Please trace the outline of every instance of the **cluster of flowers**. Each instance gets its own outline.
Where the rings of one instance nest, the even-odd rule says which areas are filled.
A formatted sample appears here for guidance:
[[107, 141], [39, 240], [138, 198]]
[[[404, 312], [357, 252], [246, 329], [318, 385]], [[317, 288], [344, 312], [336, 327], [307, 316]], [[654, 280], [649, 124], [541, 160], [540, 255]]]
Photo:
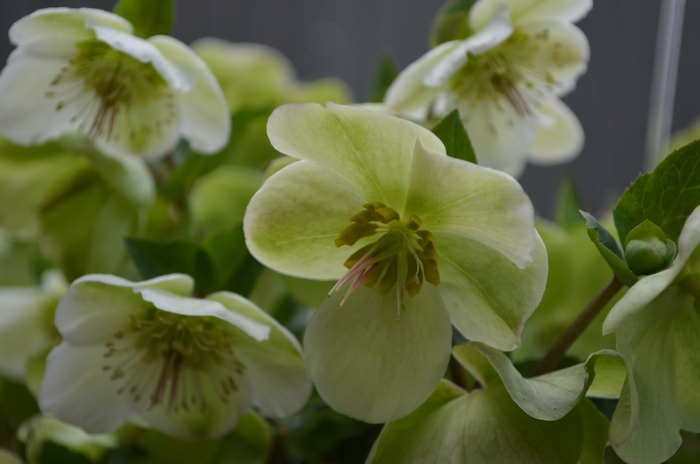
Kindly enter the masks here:
[[[0, 294], [0, 373], [33, 389], [42, 412], [95, 435], [113, 432], [129, 422], [181, 438], [215, 438], [230, 432], [252, 408], [269, 419], [290, 417], [304, 408], [314, 385], [325, 402], [340, 413], [371, 423], [387, 423], [367, 462], [600, 462], [606, 441], [628, 462], [662, 462], [680, 447], [679, 429], [700, 431], [700, 407], [695, 380], [700, 376], [700, 319], [695, 302], [700, 286], [695, 271], [700, 233], [700, 211], [688, 218], [678, 241], [678, 254], [665, 270], [642, 278], [611, 310], [602, 329], [617, 333], [617, 351], [573, 347], [588, 362], [535, 378], [523, 378], [503, 352], [521, 347], [521, 337], [531, 344], [515, 352], [516, 360], [543, 354], [524, 324], [531, 317], [536, 327], [564, 323], [546, 308], [583, 306], [551, 295], [554, 280], [580, 277], [547, 274], [552, 263], [579, 261], [562, 253], [581, 253], [574, 233], [536, 222], [533, 206], [515, 178], [528, 162], [567, 162], [582, 149], [583, 132], [574, 114], [559, 100], [585, 71], [589, 53], [586, 37], [573, 23], [590, 11], [591, 0], [477, 0], [469, 10], [463, 33], [440, 43], [397, 76], [381, 106], [347, 105], [347, 90], [338, 81], [295, 82], [290, 64], [268, 47], [204, 39], [189, 47], [169, 36], [137, 37], [126, 19], [97, 9], [42, 9], [13, 24], [9, 38], [17, 46], [0, 76], [0, 170], [0, 224], [11, 239], [0, 236], [0, 266], [4, 243], [16, 269], [11, 279], [0, 272]], [[241, 221], [248, 253], [272, 272], [309, 280], [333, 281], [304, 330], [303, 343], [252, 300], [176, 272], [141, 281], [123, 243], [124, 236], [175, 238], [185, 229], [209, 236]], [[197, 168], [177, 158], [184, 138], [198, 160], [210, 155], [218, 167], [192, 184], [186, 214], [175, 211], [164, 195], [174, 174]], [[442, 140], [427, 128], [457, 108], [480, 164], [449, 157]], [[41, 242], [42, 250], [59, 269], [45, 271], [41, 287], [23, 287], [15, 240]], [[231, 113], [256, 106], [278, 107], [258, 125], [250, 123], [237, 146], [232, 146]], [[452, 355], [480, 386], [469, 392], [443, 379]], [[584, 395], [621, 398], [611, 427]], [[582, 278], [600, 279], [598, 262], [580, 271]], [[468, 342], [453, 349], [453, 329]]]

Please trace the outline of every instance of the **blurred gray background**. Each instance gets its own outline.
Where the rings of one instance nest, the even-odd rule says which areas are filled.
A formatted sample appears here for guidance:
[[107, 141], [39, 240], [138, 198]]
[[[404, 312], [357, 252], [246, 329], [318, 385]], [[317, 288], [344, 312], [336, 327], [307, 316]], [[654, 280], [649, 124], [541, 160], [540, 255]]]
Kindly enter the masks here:
[[[382, 52], [390, 53], [402, 69], [428, 50], [427, 39], [432, 19], [444, 0], [407, 1], [403, 0], [176, 0], [177, 6], [174, 36], [187, 43], [204, 36], [214, 36], [233, 41], [259, 42], [275, 47], [292, 60], [302, 80], [335, 75], [350, 84], [357, 101], [363, 101], [367, 96], [375, 66]], [[578, 87], [564, 99], [581, 120], [586, 134], [585, 148], [579, 158], [569, 164], [553, 167], [528, 167], [521, 180], [540, 214], [550, 217], [559, 179], [566, 173], [571, 173], [582, 191], [585, 208], [597, 213], [613, 203], [623, 190], [643, 169], [644, 147], [660, 0], [595, 0], [592, 12], [578, 24], [588, 37], [592, 49], [588, 72], [578, 81]], [[673, 124], [674, 131], [685, 127], [700, 114], [700, 97], [698, 51], [700, 40], [700, 2], [691, 1], [687, 3]], [[37, 9], [52, 6], [88, 6], [110, 10], [116, 0], [0, 0], [0, 29], [5, 32], [13, 22]], [[5, 35], [0, 41], [0, 56], [4, 62], [12, 47]]]

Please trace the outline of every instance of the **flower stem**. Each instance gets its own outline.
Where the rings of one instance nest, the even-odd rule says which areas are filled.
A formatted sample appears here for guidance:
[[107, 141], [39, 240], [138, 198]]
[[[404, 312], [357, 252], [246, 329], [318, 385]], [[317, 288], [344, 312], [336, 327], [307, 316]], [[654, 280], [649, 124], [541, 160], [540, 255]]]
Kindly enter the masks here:
[[603, 309], [624, 286], [624, 285], [615, 275], [612, 280], [599, 292], [577, 318], [559, 338], [550, 349], [540, 363], [536, 366], [531, 375], [532, 377], [548, 373], [554, 368], [584, 331]]

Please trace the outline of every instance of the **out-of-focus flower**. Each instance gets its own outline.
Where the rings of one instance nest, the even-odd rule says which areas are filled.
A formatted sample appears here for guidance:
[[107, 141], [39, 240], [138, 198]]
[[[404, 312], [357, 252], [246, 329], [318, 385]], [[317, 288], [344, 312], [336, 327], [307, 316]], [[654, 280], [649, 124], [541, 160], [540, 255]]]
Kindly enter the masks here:
[[277, 150], [300, 159], [271, 176], [250, 202], [243, 222], [249, 250], [262, 263], [283, 274], [318, 280], [339, 279], [325, 303], [317, 310], [305, 333], [305, 350], [311, 374], [322, 397], [337, 411], [370, 422], [385, 422], [409, 414], [428, 397], [442, 377], [450, 355], [451, 322], [469, 339], [482, 341], [505, 350], [517, 348], [522, 325], [540, 301], [547, 274], [546, 252], [535, 228], [531, 202], [514, 179], [503, 173], [445, 156], [445, 146], [432, 132], [405, 120], [358, 108], [329, 104], [325, 107], [317, 104], [286, 105], [275, 110], [268, 123], [268, 135]]
[[132, 35], [132, 24], [112, 13], [94, 9], [47, 8], [37, 11], [17, 21], [10, 29], [10, 41], [17, 46], [0, 76], [0, 133], [17, 144], [39, 144], [56, 138], [67, 131], [76, 129], [90, 136], [100, 149], [112, 153], [159, 157], [173, 148], [181, 137], [186, 138], [195, 149], [204, 153], [216, 152], [227, 142], [230, 130], [230, 119], [220, 87], [206, 66], [190, 48], [173, 38], [166, 36], [154, 36], [145, 40]]
[[135, 415], [161, 431], [181, 438], [209, 438], [222, 435], [234, 428], [241, 415], [254, 406], [265, 415], [278, 418], [294, 414], [304, 405], [311, 391], [311, 383], [297, 342], [285, 329], [246, 299], [228, 292], [215, 293], [204, 299], [188, 298], [194, 283], [187, 275], [170, 275], [138, 283], [107, 275], [88, 275], [74, 282], [60, 302], [56, 312], [56, 325], [64, 341], [50, 353], [39, 395], [39, 403], [43, 411], [82, 428], [92, 434], [113, 431]]
[[67, 288], [67, 284], [59, 271], [46, 271], [42, 277], [41, 286], [33, 287], [0, 287], [0, 374], [16, 381], [23, 382], [25, 378], [27, 364], [30, 358], [43, 352], [60, 342], [60, 338], [53, 324], [54, 315], [57, 303]]
[[586, 69], [589, 52], [587, 38], [571, 23], [583, 17], [593, 4], [591, 0], [532, 2], [525, 0], [479, 0], [470, 9], [471, 35], [463, 40], [453, 40], [438, 45], [403, 71], [389, 88], [384, 102], [403, 114], [425, 117], [441, 117], [458, 108], [481, 164], [515, 174], [520, 173], [528, 160], [544, 164], [568, 161], [580, 153], [583, 143], [583, 131], [575, 115], [558, 97], [570, 91], [578, 78]]

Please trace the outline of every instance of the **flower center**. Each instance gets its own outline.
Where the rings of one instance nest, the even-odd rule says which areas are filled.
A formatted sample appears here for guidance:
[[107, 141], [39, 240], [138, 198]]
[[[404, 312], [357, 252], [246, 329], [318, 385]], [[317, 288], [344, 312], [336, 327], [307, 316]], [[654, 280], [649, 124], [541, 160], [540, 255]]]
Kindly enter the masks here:
[[[491, 99], [497, 103], [504, 96], [520, 116], [525, 116], [534, 112], [530, 102], [533, 98], [537, 101], [542, 98], [541, 87], [552, 87], [556, 82], [553, 75], [538, 64], [538, 57], [545, 43], [550, 40], [549, 31], [545, 30], [536, 34], [528, 34], [515, 30], [508, 39], [479, 56], [469, 53], [467, 62], [453, 77], [451, 83], [452, 90], [459, 95], [460, 99], [469, 100], [473, 105], [483, 99]], [[556, 62], [558, 57], [556, 50], [561, 47], [554, 47], [553, 58]]]
[[148, 396], [151, 408], [162, 404], [167, 397], [167, 412], [177, 412], [181, 409], [186, 411], [195, 407], [203, 411], [209, 406], [204, 395], [213, 390], [222, 402], [226, 403], [229, 396], [239, 389], [234, 376], [243, 374], [245, 365], [236, 359], [233, 348], [235, 341], [232, 335], [224, 330], [217, 318], [207, 317], [185, 316], [153, 309], [140, 316], [131, 315], [129, 330], [115, 333], [113, 340], [106, 343], [105, 364], [102, 369], [110, 373], [110, 379], [118, 383], [117, 393], [128, 393], [137, 404]]
[[379, 201], [363, 204], [364, 209], [350, 218], [352, 224], [341, 231], [335, 242], [338, 247], [345, 245], [353, 246], [359, 239], [381, 233], [381, 237], [374, 242], [359, 249], [348, 258], [344, 264], [349, 270], [332, 289], [329, 296], [337, 291], [348, 282], [352, 282], [340, 305], [341, 307], [349, 296], [361, 285], [371, 288], [378, 284], [378, 293], [383, 296], [389, 295], [392, 290], [396, 289], [399, 310], [405, 310], [404, 294], [414, 297], [420, 293], [424, 280], [436, 286], [440, 283], [437, 259], [437, 252], [435, 239], [429, 231], [420, 229], [422, 222], [417, 216], [413, 215], [405, 222], [401, 221], [399, 214]]
[[[112, 48], [106, 43], [94, 39], [76, 43], [79, 53], [51, 82], [51, 88], [45, 95], [50, 98], [59, 98], [55, 108], [59, 112], [75, 101], [86, 92], [90, 92], [92, 96], [87, 103], [77, 109], [77, 114], [71, 120], [83, 126], [91, 137], [103, 136], [109, 139], [112, 135], [117, 116], [121, 110], [128, 110], [136, 106], [143, 107], [154, 101], [163, 99], [167, 100], [171, 118], [174, 114], [172, 96], [166, 82], [151, 63], [145, 63]], [[170, 121], [156, 120], [140, 128], [141, 131], [153, 131]], [[129, 135], [134, 138], [140, 134], [133, 133]]]

